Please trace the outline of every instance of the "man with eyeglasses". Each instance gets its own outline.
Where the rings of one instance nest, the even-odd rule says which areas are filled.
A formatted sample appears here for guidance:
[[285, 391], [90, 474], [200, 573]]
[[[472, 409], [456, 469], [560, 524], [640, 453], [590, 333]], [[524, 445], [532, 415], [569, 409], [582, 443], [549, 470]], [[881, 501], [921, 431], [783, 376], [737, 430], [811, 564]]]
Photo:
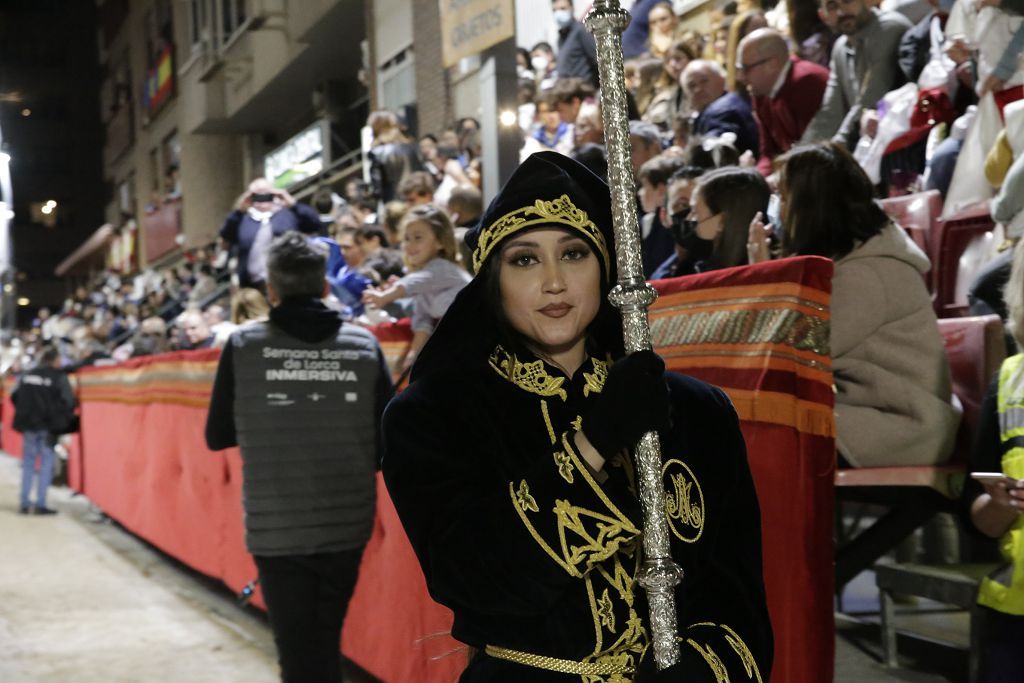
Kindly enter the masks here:
[[888, 92], [902, 85], [903, 79], [897, 60], [900, 41], [905, 32], [911, 28], [911, 22], [903, 15], [896, 12], [881, 12], [873, 8], [867, 0], [820, 0], [823, 12], [836, 15], [836, 29], [841, 35], [833, 47], [830, 63], [830, 75], [820, 109], [805, 131], [802, 140], [813, 143], [829, 139], [850, 149], [854, 148], [860, 135], [859, 124], [864, 109], [873, 109], [878, 101]]
[[828, 69], [790, 55], [787, 43], [779, 32], [768, 28], [755, 30], [743, 39], [739, 44], [737, 70], [741, 74], [751, 96], [757, 119], [760, 142], [758, 169], [765, 177], [772, 173], [772, 160], [792, 147], [800, 138], [819, 108], [829, 75]]

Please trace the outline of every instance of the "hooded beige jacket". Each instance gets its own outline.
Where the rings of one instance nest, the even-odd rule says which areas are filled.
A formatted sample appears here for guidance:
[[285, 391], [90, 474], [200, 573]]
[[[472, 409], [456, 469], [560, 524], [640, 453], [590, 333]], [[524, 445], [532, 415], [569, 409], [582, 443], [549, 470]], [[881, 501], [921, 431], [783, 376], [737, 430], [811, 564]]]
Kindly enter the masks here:
[[896, 226], [891, 224], [835, 263], [831, 312], [831, 345], [836, 396], [837, 449], [855, 467], [937, 464], [945, 461], [951, 456], [961, 411], [951, 397], [950, 373], [932, 304], [922, 277], [930, 268], [928, 257]]

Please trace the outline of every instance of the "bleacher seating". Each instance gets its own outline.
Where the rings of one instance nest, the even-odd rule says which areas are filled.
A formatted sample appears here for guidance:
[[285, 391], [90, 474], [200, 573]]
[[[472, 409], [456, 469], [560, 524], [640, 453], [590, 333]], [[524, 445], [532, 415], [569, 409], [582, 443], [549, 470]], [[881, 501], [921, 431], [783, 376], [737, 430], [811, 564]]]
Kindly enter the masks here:
[[[942, 207], [942, 196], [936, 189], [930, 191], [883, 199], [880, 203], [888, 216], [896, 223], [900, 225], [933, 262], [934, 273], [934, 253], [933, 248], [934, 226], [941, 215]], [[929, 291], [933, 290], [932, 272], [925, 279]]]
[[962, 316], [966, 314], [967, 306], [964, 301], [957, 301], [956, 292], [960, 259], [969, 245], [976, 239], [993, 230], [994, 224], [987, 206], [981, 205], [963, 211], [946, 219], [936, 221], [933, 230], [933, 250], [932, 263], [934, 303], [936, 313], [941, 318]]

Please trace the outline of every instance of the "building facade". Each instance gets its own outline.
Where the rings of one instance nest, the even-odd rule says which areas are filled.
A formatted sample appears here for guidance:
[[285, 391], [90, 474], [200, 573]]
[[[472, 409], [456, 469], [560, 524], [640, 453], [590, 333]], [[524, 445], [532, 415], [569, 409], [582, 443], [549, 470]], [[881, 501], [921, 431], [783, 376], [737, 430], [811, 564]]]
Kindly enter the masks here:
[[131, 231], [136, 244], [135, 266], [151, 265], [185, 250], [212, 243], [224, 218], [253, 178], [264, 175], [301, 198], [310, 194], [320, 183], [338, 183], [343, 175], [358, 172], [359, 128], [367, 113], [367, 90], [359, 80], [365, 36], [365, 9], [361, 0], [101, 0], [98, 5], [100, 16], [100, 53], [106, 76], [100, 95], [105, 132], [104, 177], [113, 190], [106, 208], [106, 221], [117, 227], [122, 236]]

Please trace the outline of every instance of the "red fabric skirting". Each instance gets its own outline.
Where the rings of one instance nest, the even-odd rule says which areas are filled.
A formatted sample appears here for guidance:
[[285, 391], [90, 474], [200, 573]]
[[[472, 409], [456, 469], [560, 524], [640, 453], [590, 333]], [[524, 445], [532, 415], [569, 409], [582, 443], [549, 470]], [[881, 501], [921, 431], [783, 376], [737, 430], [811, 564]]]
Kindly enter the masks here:
[[[241, 494], [241, 458], [237, 449], [211, 453], [204, 444], [206, 409], [218, 351], [196, 351], [136, 359], [116, 367], [86, 369], [79, 374], [82, 409], [82, 446], [73, 457], [76, 483], [92, 501], [123, 526], [195, 570], [222, 580], [232, 591], [239, 591], [258, 574], [245, 546]], [[430, 601], [419, 567], [382, 482], [378, 480], [378, 516], [364, 558], [341, 642], [344, 654], [383, 681], [452, 683], [465, 665], [465, 652], [449, 636], [452, 613]], [[264, 606], [258, 590], [253, 604]], [[455, 654], [433, 660], [454, 650]]]

